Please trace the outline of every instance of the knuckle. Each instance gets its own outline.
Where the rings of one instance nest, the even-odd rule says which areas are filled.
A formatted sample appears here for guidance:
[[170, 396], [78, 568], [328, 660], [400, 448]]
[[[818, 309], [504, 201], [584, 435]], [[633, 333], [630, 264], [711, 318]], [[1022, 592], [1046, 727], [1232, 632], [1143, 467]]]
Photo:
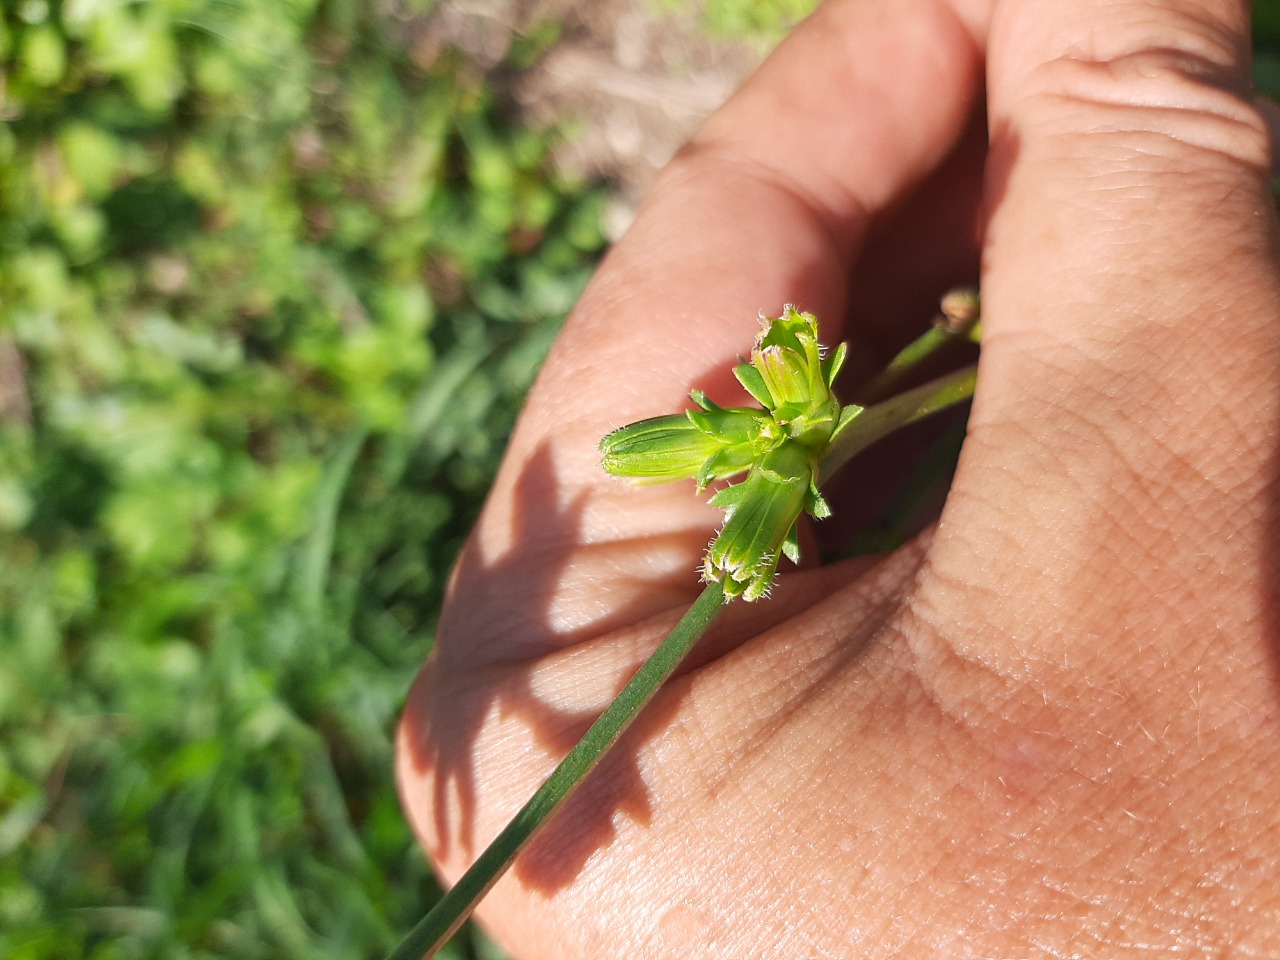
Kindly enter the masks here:
[[1048, 62], [1035, 71], [1022, 96], [1026, 126], [1057, 142], [1064, 136], [1075, 136], [1082, 149], [1094, 150], [1105, 141], [1127, 147], [1129, 155], [1154, 165], [1175, 164], [1185, 170], [1189, 161], [1208, 169], [1221, 164], [1261, 173], [1270, 169], [1272, 144], [1266, 122], [1229, 69], [1209, 54], [1170, 47], [1125, 53], [1102, 60], [1067, 55]]

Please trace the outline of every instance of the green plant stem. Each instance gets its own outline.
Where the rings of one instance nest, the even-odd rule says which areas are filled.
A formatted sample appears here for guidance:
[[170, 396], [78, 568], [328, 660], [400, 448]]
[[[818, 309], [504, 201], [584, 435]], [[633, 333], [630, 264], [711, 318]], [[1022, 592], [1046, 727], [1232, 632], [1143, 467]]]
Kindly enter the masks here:
[[723, 587], [719, 582], [707, 584], [686, 614], [521, 810], [456, 883], [394, 950], [387, 960], [413, 960], [434, 956], [463, 923], [476, 905], [608, 751], [615, 744], [715, 620], [725, 605]]
[[852, 457], [867, 447], [900, 428], [971, 398], [976, 384], [977, 365], [971, 365], [941, 377], [842, 419], [820, 465], [819, 484], [823, 483]]
[[977, 288], [965, 285], [953, 288], [942, 297], [932, 327], [898, 353], [878, 375], [858, 389], [855, 399], [860, 405], [867, 406], [879, 402], [898, 393], [923, 362], [951, 343], [961, 340], [980, 341], [980, 298]]
[[932, 327], [897, 354], [881, 372], [858, 389], [854, 398], [863, 405], [874, 403], [894, 394], [899, 386], [918, 366], [945, 346], [960, 339], [960, 335], [944, 327]]

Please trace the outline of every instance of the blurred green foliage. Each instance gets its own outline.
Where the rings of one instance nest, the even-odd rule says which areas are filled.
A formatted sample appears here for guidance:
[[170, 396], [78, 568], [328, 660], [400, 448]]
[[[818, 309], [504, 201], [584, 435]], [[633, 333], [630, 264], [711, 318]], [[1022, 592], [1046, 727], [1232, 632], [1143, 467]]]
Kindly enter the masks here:
[[1252, 7], [1255, 62], [1254, 77], [1259, 90], [1274, 98], [1280, 98], [1280, 0], [1254, 0]]
[[[704, 0], [702, 19], [707, 30], [713, 35], [735, 38], [743, 37], [770, 44], [777, 41], [787, 29], [800, 21], [817, 6], [819, 0]], [[679, 5], [682, 0], [667, 0], [674, 6]]]
[[658, 11], [679, 11], [692, 7], [696, 10], [698, 23], [708, 35], [733, 40], [751, 41], [762, 48], [772, 47], [791, 28], [815, 9], [820, 0], [700, 0], [694, 4], [687, 0], [650, 0]]
[[[423, 39], [427, 4], [313, 0], [29, 0], [5, 4], [0, 39], [4, 76], [0, 146], [0, 386], [7, 387], [0, 440], [0, 955], [10, 960], [219, 957], [379, 957], [438, 894], [400, 814], [391, 780], [391, 734], [403, 696], [427, 648], [445, 574], [483, 496], [526, 386], [601, 249], [600, 192], [560, 181], [548, 165], [549, 136], [513, 127], [489, 78]], [[506, 69], [538, 54], [538, 39], [517, 41]]]

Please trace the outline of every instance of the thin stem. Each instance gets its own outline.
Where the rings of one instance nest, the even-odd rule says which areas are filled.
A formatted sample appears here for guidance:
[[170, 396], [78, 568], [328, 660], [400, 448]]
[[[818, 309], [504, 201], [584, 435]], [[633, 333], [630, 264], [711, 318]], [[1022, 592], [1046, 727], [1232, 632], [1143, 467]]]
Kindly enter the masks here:
[[864, 406], [875, 403], [895, 394], [919, 366], [944, 347], [959, 340], [973, 339], [980, 312], [977, 290], [963, 285], [951, 290], [941, 299], [940, 307], [931, 327], [923, 334], [900, 351], [879, 374], [858, 389], [855, 400]]
[[852, 457], [875, 442], [902, 427], [971, 398], [976, 384], [977, 365], [971, 365], [877, 404], [869, 407], [842, 421], [821, 461], [819, 483], [823, 483]]
[[461, 926], [478, 903], [622, 735], [701, 638], [725, 606], [723, 585], [717, 582], [708, 584], [676, 626], [521, 810], [457, 882], [404, 939], [386, 960], [418, 960], [435, 955]]
[[857, 390], [855, 399], [865, 403], [871, 403], [891, 395], [910, 372], [940, 349], [956, 340], [956, 335], [941, 327], [931, 327], [894, 357], [886, 367], [871, 380]]

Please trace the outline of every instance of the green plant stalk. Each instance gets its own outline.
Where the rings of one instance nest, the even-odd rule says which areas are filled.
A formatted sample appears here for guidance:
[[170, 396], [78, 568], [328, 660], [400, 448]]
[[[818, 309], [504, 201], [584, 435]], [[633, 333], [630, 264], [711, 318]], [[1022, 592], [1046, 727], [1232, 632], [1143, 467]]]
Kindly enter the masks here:
[[399, 945], [387, 960], [417, 960], [434, 955], [466, 920], [479, 900], [484, 896], [627, 729], [711, 625], [725, 605], [722, 583], [709, 583], [665, 639], [537, 791], [467, 871]]
[[[469, 917], [474, 908], [622, 735], [705, 633], [726, 604], [722, 582], [708, 584], [685, 615], [538, 790], [466, 872], [395, 949], [386, 960], [415, 960], [434, 956]], [[895, 430], [970, 398], [976, 382], [976, 366], [971, 366], [865, 409], [850, 407], [840, 423], [819, 468], [824, 481], [855, 454]]]
[[944, 327], [932, 327], [894, 356], [883, 370], [857, 390], [854, 399], [865, 404], [872, 404], [892, 394], [901, 382], [922, 363], [942, 348], [960, 339], [960, 335]]
[[819, 483], [824, 483], [852, 457], [877, 441], [899, 429], [971, 398], [976, 384], [977, 366], [970, 365], [875, 405], [865, 408], [862, 412], [847, 418], [843, 416], [821, 461]]
[[898, 393], [905, 381], [928, 359], [950, 344], [961, 340], [980, 341], [980, 296], [976, 287], [959, 286], [951, 289], [942, 297], [931, 328], [899, 352], [876, 377], [861, 386], [854, 399], [863, 406], [874, 404]]

